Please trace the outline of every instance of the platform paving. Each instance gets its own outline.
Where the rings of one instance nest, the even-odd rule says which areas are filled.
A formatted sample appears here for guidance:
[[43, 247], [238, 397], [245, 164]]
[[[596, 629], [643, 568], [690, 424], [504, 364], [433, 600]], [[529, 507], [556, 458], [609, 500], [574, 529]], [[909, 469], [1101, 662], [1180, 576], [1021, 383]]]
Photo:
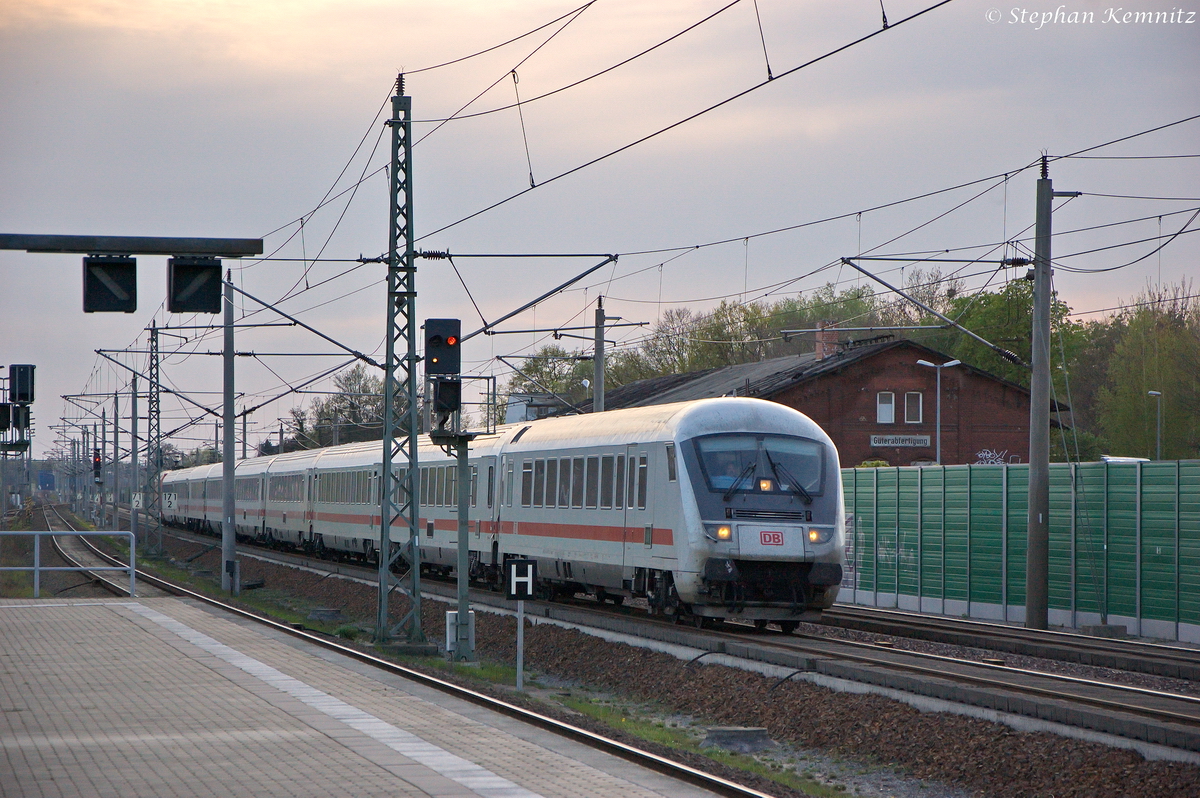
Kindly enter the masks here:
[[131, 600], [0, 600], [0, 796], [324, 796], [482, 796], [486, 798], [648, 796], [708, 796], [712, 793], [264, 627], [185, 600], [150, 598]]

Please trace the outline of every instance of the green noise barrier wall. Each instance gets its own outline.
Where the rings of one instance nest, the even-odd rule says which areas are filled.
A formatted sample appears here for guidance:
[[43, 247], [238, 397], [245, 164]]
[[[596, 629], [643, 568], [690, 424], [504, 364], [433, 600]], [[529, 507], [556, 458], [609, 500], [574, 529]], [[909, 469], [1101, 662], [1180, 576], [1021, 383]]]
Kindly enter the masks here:
[[[1028, 465], [960, 465], [940, 467], [849, 468], [842, 470], [847, 520], [845, 576], [839, 602], [1014, 622], [1024, 621]], [[1094, 624], [1124, 625], [1130, 634], [1200, 643], [1200, 460], [1158, 462], [1054, 464], [1050, 467], [1049, 607], [1051, 624], [1073, 628]]]

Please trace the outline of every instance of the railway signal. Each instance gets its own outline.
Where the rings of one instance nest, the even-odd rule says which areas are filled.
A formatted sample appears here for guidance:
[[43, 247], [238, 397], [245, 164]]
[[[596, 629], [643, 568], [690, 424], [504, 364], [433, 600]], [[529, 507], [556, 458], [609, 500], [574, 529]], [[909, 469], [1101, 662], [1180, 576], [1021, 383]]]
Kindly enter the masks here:
[[461, 339], [461, 321], [457, 319], [426, 319], [425, 324], [425, 371], [427, 375], [458, 375], [461, 371], [460, 343]]
[[10, 364], [9, 369], [9, 401], [18, 404], [29, 404], [34, 402], [34, 378], [35, 364]]
[[457, 379], [437, 378], [433, 384], [433, 403], [435, 411], [441, 419], [452, 413], [458, 412], [461, 408], [461, 381]]
[[172, 313], [220, 313], [222, 308], [221, 260], [213, 257], [171, 257], [168, 261], [168, 282], [167, 299], [168, 311]]
[[101, 472], [103, 465], [102, 457], [99, 448], [93, 449], [92, 465], [94, 482], [98, 484], [102, 482]]
[[85, 313], [102, 312], [115, 312], [134, 313], [137, 308], [137, 282], [136, 259], [124, 256], [99, 256], [93, 255], [83, 258], [83, 309]]

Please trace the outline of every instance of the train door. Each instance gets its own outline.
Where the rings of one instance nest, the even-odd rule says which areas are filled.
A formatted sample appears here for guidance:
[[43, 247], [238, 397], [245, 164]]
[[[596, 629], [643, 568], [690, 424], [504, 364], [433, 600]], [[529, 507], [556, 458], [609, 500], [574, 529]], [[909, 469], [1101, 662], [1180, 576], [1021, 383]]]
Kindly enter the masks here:
[[474, 533], [471, 549], [478, 552], [481, 561], [489, 565], [498, 566], [500, 557], [499, 546], [498, 510], [497, 491], [498, 469], [498, 459], [493, 456], [486, 456], [476, 460], [471, 489], [471, 501]]
[[630, 569], [643, 569], [649, 566], [654, 553], [653, 530], [654, 508], [650, 498], [649, 482], [650, 446], [645, 444], [627, 445], [625, 458], [623, 495], [625, 508], [624, 517], [624, 551], [623, 562], [625, 573], [631, 573]]

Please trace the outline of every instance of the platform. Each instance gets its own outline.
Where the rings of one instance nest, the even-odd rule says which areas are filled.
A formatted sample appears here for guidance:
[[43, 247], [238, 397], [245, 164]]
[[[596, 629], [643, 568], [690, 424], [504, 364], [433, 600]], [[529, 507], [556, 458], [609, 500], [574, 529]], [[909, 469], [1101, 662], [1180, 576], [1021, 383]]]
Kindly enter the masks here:
[[523, 796], [710, 796], [706, 791], [565, 738], [245, 620], [176, 598], [128, 600], [0, 600], [0, 796], [388, 796], [519, 798]]

